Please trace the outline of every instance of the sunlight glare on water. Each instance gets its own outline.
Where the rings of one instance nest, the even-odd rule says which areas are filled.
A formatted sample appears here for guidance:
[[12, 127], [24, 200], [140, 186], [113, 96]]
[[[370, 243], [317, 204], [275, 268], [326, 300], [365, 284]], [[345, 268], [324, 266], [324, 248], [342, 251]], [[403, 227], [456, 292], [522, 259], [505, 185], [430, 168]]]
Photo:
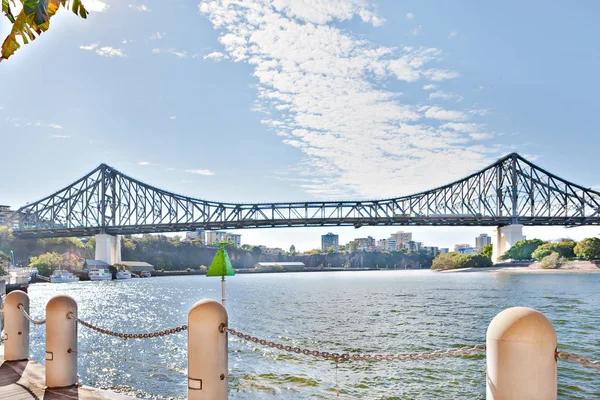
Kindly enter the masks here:
[[[512, 306], [528, 306], [545, 313], [557, 329], [560, 349], [600, 359], [600, 274], [494, 274], [490, 273], [444, 274], [422, 271], [349, 272], [338, 272], [240, 275], [227, 279], [229, 326], [248, 334], [283, 344], [340, 353], [400, 353], [442, 349], [485, 343], [486, 326], [499, 311]], [[145, 333], [186, 324], [187, 312], [194, 303], [203, 298], [220, 299], [220, 281], [200, 276], [189, 276], [62, 284], [35, 284], [30, 286], [31, 313], [34, 318], [42, 318], [47, 300], [56, 294], [68, 294], [78, 301], [79, 317], [101, 327], [126, 333]], [[113, 390], [142, 398], [186, 398], [186, 332], [154, 339], [125, 341], [79, 327], [79, 375], [82, 383]], [[340, 398], [381, 399], [485, 399], [485, 356], [477, 356], [416, 361], [371, 363], [355, 362], [341, 363], [338, 372]], [[336, 399], [335, 363], [265, 348], [230, 337], [230, 399]], [[559, 365], [559, 397], [565, 399], [600, 398], [600, 376], [597, 371], [562, 361]], [[44, 363], [44, 327], [32, 327], [32, 359]]]

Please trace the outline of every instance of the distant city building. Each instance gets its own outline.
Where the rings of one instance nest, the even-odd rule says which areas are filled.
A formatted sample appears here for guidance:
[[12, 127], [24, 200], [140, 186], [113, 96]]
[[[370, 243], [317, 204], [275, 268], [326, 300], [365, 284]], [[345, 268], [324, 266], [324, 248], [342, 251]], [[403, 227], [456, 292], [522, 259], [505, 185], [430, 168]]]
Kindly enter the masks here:
[[375, 247], [376, 243], [376, 241], [373, 237], [369, 236], [366, 238], [357, 238], [353, 241], [357, 242], [357, 250], [367, 251], [370, 247]]
[[436, 246], [423, 246], [422, 249], [423, 250], [434, 256], [438, 254], [439, 248]]
[[449, 252], [449, 248], [440, 248], [439, 250], [440, 254], [444, 254]]
[[335, 234], [331, 233], [327, 233], [326, 235], [322, 235], [321, 238], [321, 249], [322, 251], [326, 251], [328, 249], [333, 246], [336, 252], [339, 248], [339, 236]]
[[475, 246], [478, 250], [478, 252], [481, 252], [485, 246], [491, 244], [491, 237], [484, 233], [482, 234], [481, 234], [475, 238]]
[[461, 254], [476, 254], [478, 253], [478, 249], [475, 247], [463, 247], [457, 250]]
[[409, 248], [409, 244], [412, 240], [412, 233], [410, 232], [406, 232], [400, 231], [390, 235], [390, 237], [395, 240], [397, 245], [397, 249], [408, 248]]
[[460, 249], [467, 248], [471, 248], [472, 246], [468, 244], [457, 244], [456, 246], [455, 244], [454, 251], [456, 252], [460, 252]]
[[201, 229], [191, 232], [186, 232], [186, 239], [191, 240], [197, 240], [204, 244], [206, 240], [205, 231]]
[[420, 250], [422, 246], [422, 242], [419, 242], [413, 241], [412, 240], [408, 242], [404, 248], [405, 248], [412, 252], [416, 252]]
[[386, 245], [385, 249], [388, 251], [397, 251], [398, 249], [396, 240], [392, 238], [390, 238], [386, 240]]
[[385, 239], [379, 239], [377, 243], [377, 247], [383, 249], [381, 250], [385, 250], [387, 247], [387, 240]]
[[227, 242], [232, 243], [236, 247], [240, 247], [241, 243], [241, 235], [222, 231], [206, 231], [206, 245], [214, 245], [220, 243]]

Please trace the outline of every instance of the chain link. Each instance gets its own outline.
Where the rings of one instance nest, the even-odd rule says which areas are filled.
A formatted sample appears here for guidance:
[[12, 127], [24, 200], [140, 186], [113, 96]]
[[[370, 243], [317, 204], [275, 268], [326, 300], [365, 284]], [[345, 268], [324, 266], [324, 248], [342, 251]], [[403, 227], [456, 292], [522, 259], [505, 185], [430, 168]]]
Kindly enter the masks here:
[[324, 351], [313, 350], [281, 344], [254, 337], [223, 326], [221, 332], [227, 332], [244, 340], [264, 346], [292, 353], [312, 356], [329, 360], [340, 361], [399, 361], [439, 359], [439, 358], [465, 356], [486, 352], [486, 346], [481, 344], [470, 347], [468, 346], [459, 349], [437, 350], [427, 352], [395, 354], [366, 354], [332, 353]]
[[175, 328], [167, 329], [160, 331], [148, 333], [122, 333], [109, 330], [98, 327], [76, 317], [73, 313], [69, 313], [68, 317], [74, 320], [84, 326], [88, 328], [103, 334], [115, 337], [126, 339], [146, 339], [160, 337], [178, 333], [184, 331], [188, 329], [187, 325], [183, 325]]
[[42, 325], [46, 323], [46, 319], [40, 320], [34, 320], [25, 310], [23, 305], [19, 303], [18, 308], [19, 309], [20, 309], [25, 318], [35, 325]]
[[556, 355], [557, 359], [565, 361], [571, 361], [583, 366], [593, 368], [600, 371], [600, 361], [592, 361], [588, 358], [583, 356], [567, 352], [561, 351], [557, 351]]

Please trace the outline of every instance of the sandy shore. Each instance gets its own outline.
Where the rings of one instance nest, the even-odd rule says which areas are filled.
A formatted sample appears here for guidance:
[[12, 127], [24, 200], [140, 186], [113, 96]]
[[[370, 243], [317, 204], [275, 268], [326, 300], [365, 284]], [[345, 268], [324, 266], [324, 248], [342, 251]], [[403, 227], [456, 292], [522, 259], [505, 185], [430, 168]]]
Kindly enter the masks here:
[[540, 267], [540, 263], [522, 264], [512, 264], [508, 263], [496, 265], [492, 267], [478, 268], [469, 268], [443, 271], [439, 271], [443, 273], [455, 273], [478, 272], [514, 273], [600, 273], [600, 263], [585, 261], [571, 261], [562, 265], [556, 269], [543, 269]]

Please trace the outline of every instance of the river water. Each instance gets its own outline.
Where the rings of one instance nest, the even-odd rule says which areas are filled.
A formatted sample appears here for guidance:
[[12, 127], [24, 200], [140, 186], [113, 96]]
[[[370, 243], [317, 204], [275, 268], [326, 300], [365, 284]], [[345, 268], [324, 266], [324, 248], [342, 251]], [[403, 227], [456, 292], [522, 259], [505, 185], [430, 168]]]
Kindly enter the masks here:
[[[499, 311], [512, 306], [528, 306], [544, 312], [557, 328], [560, 349], [600, 359], [600, 274], [529, 274], [471, 273], [445, 274], [423, 271], [350, 272], [337, 272], [240, 275], [227, 279], [229, 327], [258, 337], [290, 345], [341, 353], [393, 353], [416, 352], [484, 343], [488, 323]], [[459, 358], [396, 362], [349, 362], [340, 364], [337, 375], [334, 362], [268, 349], [230, 337], [230, 399], [335, 399], [337, 389], [341, 398], [380, 399], [485, 399], [485, 359], [483, 355]], [[80, 318], [105, 328], [124, 332], [149, 332], [186, 324], [187, 312], [194, 303], [203, 298], [220, 299], [220, 281], [202, 276], [190, 276], [63, 284], [36, 284], [30, 286], [31, 313], [34, 318], [43, 318], [46, 301], [56, 294], [68, 294], [78, 301]], [[79, 327], [79, 374], [82, 383], [117, 391], [142, 398], [186, 398], [186, 332], [154, 339], [122, 341]], [[583, 399], [600, 398], [600, 372], [571, 363], [559, 362], [559, 393], [561, 399]], [[44, 363], [44, 327], [32, 327], [32, 359]]]

